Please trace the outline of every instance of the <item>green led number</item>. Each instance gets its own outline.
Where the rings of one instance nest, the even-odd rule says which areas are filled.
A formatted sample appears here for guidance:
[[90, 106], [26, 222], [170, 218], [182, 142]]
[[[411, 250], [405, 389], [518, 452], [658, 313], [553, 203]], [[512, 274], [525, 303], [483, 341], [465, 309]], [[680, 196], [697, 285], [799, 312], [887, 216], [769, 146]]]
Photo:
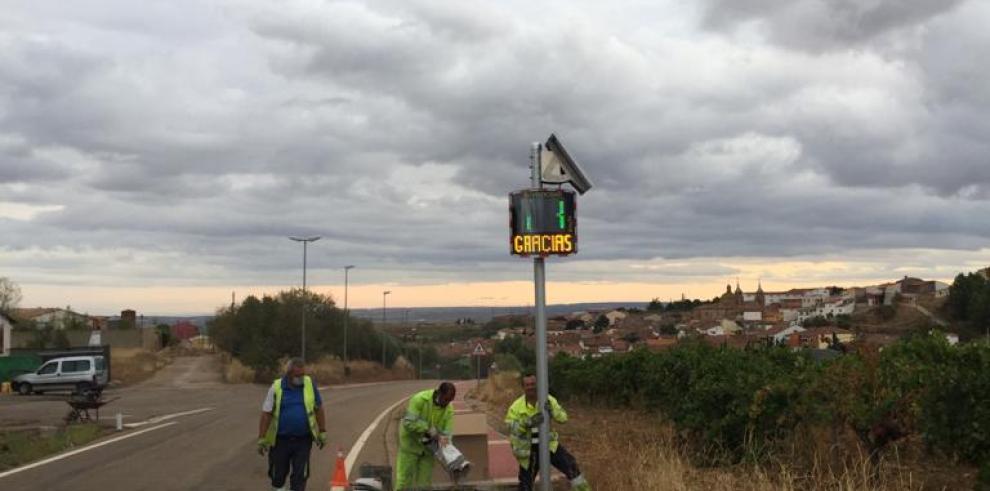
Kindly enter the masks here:
[[533, 228], [532, 223], [532, 215], [527, 215], [526, 218], [526, 228], [528, 232], [532, 232]]
[[563, 199], [558, 202], [558, 211], [557, 215], [559, 222], [559, 226], [561, 230], [565, 230], [565, 205]]

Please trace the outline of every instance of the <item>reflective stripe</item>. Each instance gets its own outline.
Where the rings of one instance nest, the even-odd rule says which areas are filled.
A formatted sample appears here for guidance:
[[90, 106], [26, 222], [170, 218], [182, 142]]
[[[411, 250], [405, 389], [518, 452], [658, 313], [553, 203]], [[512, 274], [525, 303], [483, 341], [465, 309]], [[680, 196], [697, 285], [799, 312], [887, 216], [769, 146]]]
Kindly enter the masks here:
[[410, 422], [427, 421], [426, 420], [417, 414], [412, 412], [407, 411], [404, 416], [402, 420]]

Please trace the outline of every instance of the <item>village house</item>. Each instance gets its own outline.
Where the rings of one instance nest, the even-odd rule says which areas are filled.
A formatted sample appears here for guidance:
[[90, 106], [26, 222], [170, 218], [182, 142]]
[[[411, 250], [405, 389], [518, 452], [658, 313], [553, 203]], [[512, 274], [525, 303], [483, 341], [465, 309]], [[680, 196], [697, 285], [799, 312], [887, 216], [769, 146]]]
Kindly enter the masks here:
[[848, 330], [834, 327], [809, 328], [800, 334], [802, 346], [813, 349], [827, 349], [837, 343], [842, 344], [851, 344], [855, 339], [854, 333]]
[[612, 353], [614, 351], [611, 339], [604, 335], [583, 335], [580, 341], [579, 345], [585, 354], [591, 357], [596, 358], [604, 354]]
[[553, 357], [562, 353], [578, 358], [583, 358], [584, 354], [582, 348], [576, 344], [572, 345], [556, 345], [548, 347], [548, 356]]
[[805, 328], [797, 324], [793, 324], [787, 327], [769, 329], [766, 334], [771, 338], [773, 345], [778, 345], [785, 344], [791, 335], [798, 334], [807, 330]]
[[508, 328], [500, 329], [496, 334], [496, 338], [499, 340], [503, 340], [508, 337], [515, 336], [527, 336], [527, 330], [522, 327], [517, 327], [515, 328]]
[[38, 328], [71, 329], [92, 329], [93, 327], [89, 316], [72, 311], [68, 309], [60, 308], [21, 308], [12, 310], [11, 317], [18, 320], [33, 324]]
[[855, 309], [855, 300], [853, 299], [838, 297], [834, 297], [828, 301], [823, 302], [809, 308], [804, 308], [799, 311], [798, 321], [802, 323], [807, 320], [815, 317], [832, 318], [839, 315], [851, 315]]
[[180, 321], [172, 325], [170, 329], [171, 336], [176, 339], [183, 341], [189, 340], [194, 337], [198, 336], [200, 333], [199, 327], [188, 321]]
[[14, 323], [14, 320], [0, 311], [0, 356], [5, 356], [9, 355], [11, 344], [11, 340], [10, 338]]
[[603, 315], [608, 319], [610, 327], [614, 325], [619, 321], [624, 319], [628, 316], [628, 312], [617, 310], [612, 310]]
[[646, 348], [652, 352], [664, 351], [674, 346], [679, 342], [678, 337], [672, 336], [660, 336], [659, 338], [646, 340], [645, 343]]

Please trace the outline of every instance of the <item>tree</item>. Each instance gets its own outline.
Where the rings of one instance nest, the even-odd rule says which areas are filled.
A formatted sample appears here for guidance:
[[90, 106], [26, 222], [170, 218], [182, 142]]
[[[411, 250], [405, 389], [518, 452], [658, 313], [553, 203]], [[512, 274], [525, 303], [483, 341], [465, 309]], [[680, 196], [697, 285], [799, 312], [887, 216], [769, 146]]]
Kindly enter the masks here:
[[585, 322], [580, 319], [573, 319], [569, 321], [568, 320], [565, 326], [565, 330], [569, 330], [582, 329], [585, 327]]
[[595, 321], [593, 331], [596, 335], [601, 332], [610, 326], [610, 323], [607, 317], [601, 313]]
[[809, 318], [802, 322], [802, 326], [807, 328], [810, 327], [821, 327], [830, 325], [830, 323], [825, 317], [819, 316], [815, 316], [810, 318]]
[[[314, 360], [326, 355], [342, 356], [344, 344], [344, 312], [337, 308], [332, 298], [310, 291], [304, 292], [298, 288], [271, 296], [258, 297], [248, 296], [241, 304], [221, 308], [208, 327], [216, 346], [238, 358], [241, 362], [257, 370], [260, 378], [277, 370], [280, 358], [299, 355], [301, 334], [301, 319], [304, 304], [307, 326], [306, 359]], [[382, 358], [382, 346], [385, 345], [387, 365], [391, 365], [404, 351], [409, 352], [400, 340], [375, 329], [369, 320], [350, 317], [348, 321], [347, 350], [349, 358], [380, 362]], [[424, 352], [424, 362], [429, 353]]]
[[653, 298], [649, 303], [646, 308], [647, 311], [654, 312], [662, 312], [664, 309], [664, 304], [657, 298]]
[[178, 344], [178, 340], [172, 336], [171, 331], [171, 327], [165, 323], [161, 323], [156, 325], [155, 329], [157, 334], [159, 337], [161, 347], [165, 347], [175, 345], [173, 344]]
[[13, 281], [6, 277], [0, 277], [0, 313], [9, 315], [13, 310], [19, 306], [22, 296], [20, 287]]
[[[495, 344], [494, 352], [496, 353], [496, 360], [498, 360], [498, 355], [505, 354], [512, 355], [519, 363], [523, 370], [534, 370], [536, 361], [535, 358], [535, 352], [532, 347], [526, 345], [523, 338], [519, 336], [509, 336]], [[500, 363], [500, 367], [504, 368]]]
[[679, 331], [674, 324], [668, 324], [664, 324], [660, 326], [659, 331], [660, 334], [669, 335], [677, 335]]

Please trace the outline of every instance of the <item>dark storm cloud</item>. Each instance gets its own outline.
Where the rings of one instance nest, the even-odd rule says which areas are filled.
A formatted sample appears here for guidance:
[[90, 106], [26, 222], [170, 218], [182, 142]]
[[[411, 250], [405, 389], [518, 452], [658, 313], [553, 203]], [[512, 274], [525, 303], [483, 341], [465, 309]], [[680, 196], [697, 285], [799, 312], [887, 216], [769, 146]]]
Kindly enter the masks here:
[[925, 23], [938, 15], [950, 11], [965, 0], [944, 0], [940, 1], [918, 0], [707, 0], [704, 15], [705, 24], [709, 27], [719, 29], [735, 27], [742, 23], [757, 21], [764, 23], [772, 39], [783, 44], [803, 49], [820, 50], [861, 46], [892, 31], [914, 27]]
[[[128, 2], [112, 2], [104, 8], [54, 8], [23, 1], [0, 18], [0, 201], [46, 206], [29, 219], [4, 219], [4, 247], [36, 262], [49, 253], [52, 263], [84, 278], [140, 270], [145, 281], [278, 282], [298, 264], [297, 249], [285, 236], [306, 233], [325, 237], [313, 247], [312, 267], [329, 271], [349, 262], [363, 265], [366, 281], [466, 281], [517, 279], [527, 268], [507, 257], [506, 195], [528, 184], [528, 144], [556, 131], [598, 186], [580, 201], [581, 259], [561, 261], [560, 278], [583, 281], [724, 276], [737, 271], [702, 258], [808, 256], [856, 251], [920, 248], [978, 250], [990, 239], [990, 166], [987, 161], [990, 76], [972, 61], [990, 55], [984, 27], [990, 13], [980, 2], [708, 2], [698, 18], [673, 4], [612, 9], [558, 2], [480, 5], [460, 2], [291, 2], [152, 4], [153, 17]], [[654, 258], [688, 261], [683, 265], [654, 264]]]

